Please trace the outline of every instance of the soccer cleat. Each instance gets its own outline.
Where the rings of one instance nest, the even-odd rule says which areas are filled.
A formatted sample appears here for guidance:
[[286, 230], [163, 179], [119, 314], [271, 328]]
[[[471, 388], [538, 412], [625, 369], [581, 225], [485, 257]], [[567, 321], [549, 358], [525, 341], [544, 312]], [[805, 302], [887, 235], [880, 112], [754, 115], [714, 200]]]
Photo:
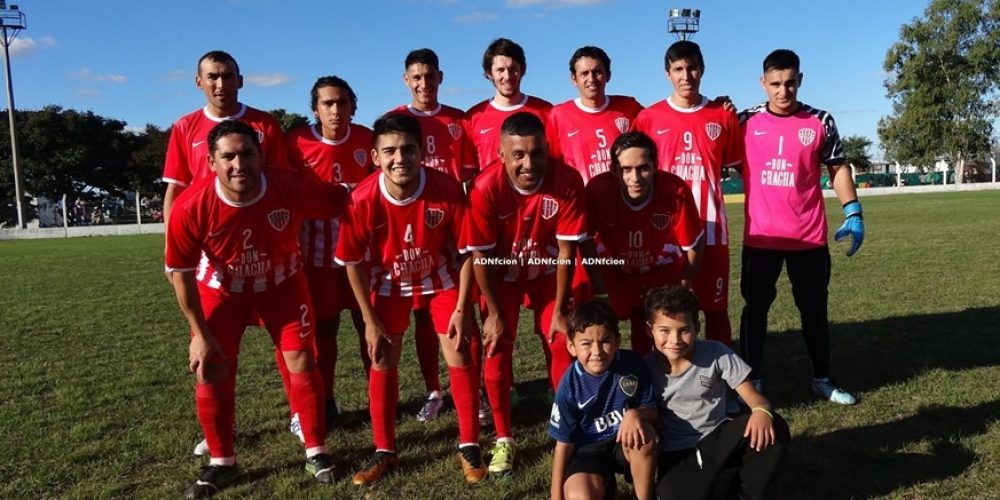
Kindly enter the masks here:
[[289, 428], [290, 432], [296, 435], [300, 439], [302, 443], [305, 443], [304, 433], [303, 433], [298, 413], [295, 413], [292, 417], [290, 421]]
[[337, 420], [339, 416], [339, 409], [336, 403], [335, 398], [331, 398], [325, 402], [325, 421], [327, 432], [335, 425]]
[[514, 443], [508, 442], [497, 442], [491, 452], [491, 458], [488, 469], [489, 474], [498, 475], [509, 475], [513, 469], [515, 454], [515, 447]]
[[421, 422], [426, 422], [437, 418], [443, 406], [444, 402], [437, 390], [429, 394], [424, 404], [416, 415], [416, 419]]
[[467, 483], [477, 483], [483, 480], [487, 474], [487, 470], [482, 459], [481, 448], [477, 445], [460, 446], [458, 457], [463, 470], [464, 478]]
[[[203, 456], [209, 454], [210, 451], [207, 443], [207, 439], [203, 438], [199, 443], [197, 443], [192, 453], [196, 456]], [[238, 429], [234, 422], [233, 431], [233, 437], [235, 438], [238, 434]]]
[[481, 391], [480, 396], [480, 405], [478, 413], [478, 417], [481, 427], [489, 426], [492, 422], [492, 411], [487, 397], [485, 391]]
[[305, 470], [314, 476], [317, 482], [329, 484], [334, 482], [335, 465], [332, 455], [325, 453], [320, 453], [306, 459]]
[[236, 465], [227, 466], [219, 465], [211, 465], [203, 468], [197, 480], [186, 493], [186, 498], [191, 499], [209, 498], [217, 493], [222, 489], [235, 483], [240, 477], [242, 473]]
[[814, 378], [812, 381], [812, 388], [815, 393], [834, 403], [844, 405], [854, 405], [857, 401], [855, 397], [842, 389], [838, 388], [832, 380], [828, 378]]
[[376, 451], [371, 457], [361, 470], [355, 473], [352, 478], [353, 485], [367, 485], [375, 482], [388, 473], [398, 470], [400, 466], [400, 462], [397, 454], [392, 452]]

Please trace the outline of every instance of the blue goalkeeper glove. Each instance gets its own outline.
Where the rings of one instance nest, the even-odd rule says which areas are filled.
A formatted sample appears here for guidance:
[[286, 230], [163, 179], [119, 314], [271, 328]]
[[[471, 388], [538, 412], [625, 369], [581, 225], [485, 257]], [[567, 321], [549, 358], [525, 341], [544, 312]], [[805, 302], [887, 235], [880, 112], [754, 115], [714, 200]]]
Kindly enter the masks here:
[[852, 236], [852, 243], [850, 248], [846, 254], [847, 258], [853, 256], [860, 248], [864, 240], [865, 234], [865, 228], [862, 216], [863, 212], [861, 204], [856, 200], [844, 204], [843, 209], [845, 220], [841, 227], [836, 232], [834, 238], [837, 242], [849, 235]]

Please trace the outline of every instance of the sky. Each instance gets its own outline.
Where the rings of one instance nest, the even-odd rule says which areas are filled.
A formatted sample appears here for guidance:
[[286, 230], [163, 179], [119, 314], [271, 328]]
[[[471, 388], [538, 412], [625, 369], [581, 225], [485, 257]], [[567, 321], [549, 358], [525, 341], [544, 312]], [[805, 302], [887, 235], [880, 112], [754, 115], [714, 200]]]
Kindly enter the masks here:
[[234, 55], [246, 80], [239, 99], [262, 110], [281, 108], [311, 117], [308, 93], [317, 77], [333, 74], [346, 78], [359, 96], [355, 121], [369, 126], [380, 114], [410, 99], [402, 80], [404, 56], [413, 48], [430, 47], [438, 53], [445, 76], [440, 96], [443, 103], [465, 109], [493, 95], [491, 83], [482, 76], [481, 59], [486, 46], [497, 37], [511, 38], [525, 49], [528, 67], [521, 90], [558, 104], [577, 96], [569, 80], [568, 58], [582, 45], [598, 45], [613, 59], [608, 93], [633, 95], [646, 106], [667, 97], [671, 90], [663, 70], [663, 52], [676, 39], [666, 31], [669, 8], [701, 9], [700, 30], [693, 38], [701, 47], [707, 64], [701, 91], [708, 96], [729, 95], [741, 110], [766, 99], [759, 83], [762, 59], [774, 48], [789, 48], [800, 54], [804, 78], [799, 100], [833, 113], [842, 135], [863, 135], [877, 143], [877, 121], [891, 112], [891, 102], [885, 97], [883, 63], [887, 49], [898, 40], [899, 28], [922, 14], [927, 2], [914, 0], [814, 2], [809, 1], [581, 0], [372, 0], [367, 1], [305, 0], [175, 0], [170, 2], [90, 0], [13, 0], [27, 16], [27, 25], [10, 48], [16, 109], [39, 109], [49, 104], [96, 113], [139, 129], [149, 123], [165, 128], [182, 115], [204, 105], [204, 98], [193, 82], [198, 58], [207, 51], [220, 48]]

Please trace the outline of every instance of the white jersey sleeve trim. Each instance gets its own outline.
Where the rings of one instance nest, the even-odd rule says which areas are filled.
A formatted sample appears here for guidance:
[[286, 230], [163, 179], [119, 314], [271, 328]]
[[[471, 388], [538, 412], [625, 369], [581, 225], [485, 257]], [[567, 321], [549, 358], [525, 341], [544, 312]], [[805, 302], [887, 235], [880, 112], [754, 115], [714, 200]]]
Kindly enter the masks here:
[[566, 241], [584, 241], [587, 237], [587, 232], [574, 235], [561, 235], [557, 233], [556, 236], [557, 240]]
[[342, 266], [355, 265], [359, 264], [364, 261], [364, 259], [360, 259], [355, 261], [346, 261], [339, 259], [341, 258], [334, 257], [334, 262]]
[[191, 268], [175, 268], [168, 266], [165, 265], [165, 271], [168, 272], [193, 272], [197, 269], [193, 267]]
[[486, 251], [494, 249], [496, 246], [496, 242], [485, 245], [468, 245], [466, 248], [467, 252], [480, 251]]
[[189, 184], [178, 180], [166, 177], [162, 177], [161, 180], [166, 183], [174, 184], [183, 187], [187, 187], [190, 185]]
[[681, 248], [685, 251], [689, 251], [695, 247], [698, 243], [704, 236], [705, 234], [705, 230], [703, 229], [694, 240], [690, 246], [681, 246]]

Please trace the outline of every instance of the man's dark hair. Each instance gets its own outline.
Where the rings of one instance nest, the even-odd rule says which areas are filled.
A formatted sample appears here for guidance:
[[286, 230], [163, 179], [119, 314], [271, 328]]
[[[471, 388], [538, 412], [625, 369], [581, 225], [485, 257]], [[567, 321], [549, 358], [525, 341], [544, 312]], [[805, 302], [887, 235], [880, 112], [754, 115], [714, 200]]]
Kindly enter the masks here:
[[522, 47], [516, 43], [506, 38], [498, 38], [489, 45], [484, 53], [482, 65], [484, 72], [484, 76], [489, 77], [493, 62], [493, 59], [497, 56], [505, 56], [510, 58], [517, 62], [521, 67], [522, 74], [526, 72], [526, 60], [524, 51]]
[[585, 46], [576, 50], [569, 61], [569, 69], [571, 75], [575, 74], [575, 65], [578, 60], [585, 57], [594, 59], [602, 63], [606, 72], [610, 73], [611, 69], [611, 62], [610, 58], [604, 50], [595, 46]]
[[646, 294], [644, 301], [645, 310], [649, 322], [653, 321], [657, 313], [670, 317], [686, 314], [690, 314], [693, 321], [697, 324], [698, 318], [698, 301], [696, 295], [688, 288], [675, 285], [668, 285], [652, 289]]
[[600, 300], [590, 300], [576, 307], [570, 314], [567, 319], [568, 327], [567, 338], [571, 341], [575, 338], [576, 334], [584, 331], [591, 326], [602, 326], [620, 339], [620, 333], [617, 318], [613, 309], [606, 301]]
[[524, 111], [513, 114], [504, 120], [501, 127], [501, 136], [544, 136], [545, 132], [544, 125], [539, 117], [533, 114]]
[[782, 70], [791, 69], [796, 73], [800, 73], [800, 60], [796, 53], [788, 49], [778, 49], [771, 52], [763, 61], [763, 70], [765, 73], [772, 70]]
[[200, 66], [203, 61], [208, 60], [220, 63], [232, 63], [236, 71], [236, 75], [240, 75], [240, 69], [238, 64], [234, 57], [225, 51], [219, 50], [213, 50], [206, 53], [198, 59], [196, 74], [200, 75]]
[[624, 150], [631, 148], [640, 148], [646, 150], [653, 168], [657, 168], [658, 164], [658, 160], [656, 144], [649, 136], [642, 132], [635, 131], [632, 131], [621, 134], [616, 138], [611, 147], [611, 158], [612, 168], [617, 170], [621, 167], [618, 157]]
[[419, 122], [417, 119], [407, 114], [393, 113], [388, 113], [383, 115], [375, 121], [372, 128], [373, 132], [373, 144], [377, 144], [379, 138], [384, 135], [393, 134], [399, 134], [409, 136], [416, 144], [421, 145], [421, 130]]
[[230, 135], [243, 135], [249, 138], [256, 147], [260, 148], [261, 144], [258, 132], [252, 127], [244, 122], [236, 120], [224, 120], [213, 127], [208, 134], [209, 154], [213, 156], [217, 149], [217, 141], [221, 138]]
[[404, 61], [404, 69], [408, 69], [412, 64], [424, 64], [431, 67], [435, 70], [439, 70], [439, 59], [436, 53], [432, 50], [428, 48], [421, 48], [409, 52]]
[[701, 70], [705, 70], [705, 65], [702, 53], [698, 44], [694, 42], [685, 40], [681, 40], [672, 44], [667, 50], [664, 57], [665, 69], [668, 70], [671, 64], [679, 60], [686, 59], [695, 61]]
[[315, 111], [317, 106], [319, 97], [318, 92], [320, 88], [329, 87], [339, 88], [347, 92], [352, 104], [352, 117], [357, 108], [357, 97], [355, 93], [348, 83], [343, 79], [337, 76], [324, 76], [317, 79], [311, 90], [311, 102], [310, 109]]

